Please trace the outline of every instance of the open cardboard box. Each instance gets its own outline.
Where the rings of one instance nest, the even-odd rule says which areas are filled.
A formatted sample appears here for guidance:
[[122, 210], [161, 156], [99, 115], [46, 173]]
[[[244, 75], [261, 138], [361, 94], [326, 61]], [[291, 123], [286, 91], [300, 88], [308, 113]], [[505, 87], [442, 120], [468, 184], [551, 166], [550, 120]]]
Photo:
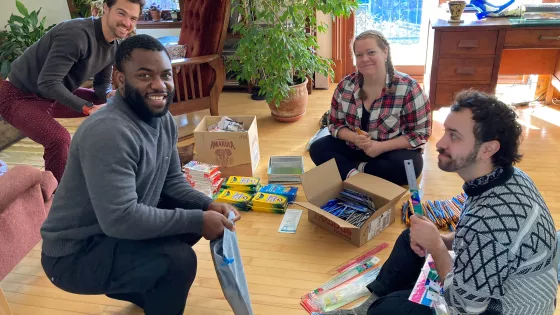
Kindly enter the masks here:
[[194, 131], [196, 159], [201, 162], [218, 165], [223, 177], [232, 176], [253, 176], [260, 159], [260, 152], [256, 116], [227, 116], [236, 121], [242, 122], [246, 132], [212, 132], [208, 131], [208, 127], [218, 123], [223, 116], [206, 116], [199, 124]]
[[[360, 173], [342, 181], [337, 166], [335, 159], [320, 165], [301, 175], [301, 182], [308, 202], [295, 202], [308, 209], [308, 220], [357, 246], [362, 246], [394, 222], [399, 212], [396, 205], [407, 191], [405, 188], [378, 177], [367, 174]], [[373, 198], [377, 211], [359, 228], [319, 208], [332, 199], [337, 198], [344, 188], [351, 189], [367, 195]]]

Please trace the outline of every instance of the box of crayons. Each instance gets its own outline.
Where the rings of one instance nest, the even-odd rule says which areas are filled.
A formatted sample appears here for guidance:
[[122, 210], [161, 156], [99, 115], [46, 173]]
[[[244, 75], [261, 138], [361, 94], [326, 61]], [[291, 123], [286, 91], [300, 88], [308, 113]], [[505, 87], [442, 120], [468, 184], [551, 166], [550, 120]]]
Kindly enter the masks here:
[[261, 187], [260, 183], [260, 179], [255, 177], [251, 177], [229, 176], [222, 184], [222, 188], [227, 189], [254, 194], [259, 191], [260, 187]]
[[288, 203], [287, 198], [279, 195], [265, 193], [259, 192], [253, 198], [250, 203], [252, 211], [261, 212], [284, 213], [287, 207]]
[[286, 186], [275, 184], [269, 184], [260, 188], [259, 192], [270, 194], [273, 194], [282, 196], [287, 198], [288, 202], [289, 203], [290, 203], [294, 202], [297, 196], [298, 188], [299, 187], [291, 186]]
[[239, 210], [246, 211], [250, 211], [250, 203], [253, 196], [248, 193], [230, 190], [229, 189], [225, 189], [218, 193], [216, 198], [216, 202], [219, 202], [231, 204]]

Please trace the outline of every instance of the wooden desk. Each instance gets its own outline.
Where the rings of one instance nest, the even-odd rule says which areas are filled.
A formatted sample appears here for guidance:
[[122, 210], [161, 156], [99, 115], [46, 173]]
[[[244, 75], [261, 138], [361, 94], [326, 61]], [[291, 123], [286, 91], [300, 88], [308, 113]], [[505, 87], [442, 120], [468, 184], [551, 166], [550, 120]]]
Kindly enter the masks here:
[[[429, 96], [433, 109], [451, 105], [456, 93], [464, 89], [472, 88], [494, 93], [498, 79], [498, 74], [544, 74], [549, 75], [560, 74], [560, 63], [558, 58], [560, 49], [560, 25], [539, 26], [519, 25], [512, 24], [507, 18], [494, 18], [480, 21], [471, 13], [463, 14], [464, 23], [456, 24], [446, 22], [450, 14], [440, 11], [437, 16], [430, 20], [426, 66], [426, 72], [424, 80], [425, 91]], [[547, 103], [551, 103], [554, 86], [559, 81], [553, 77], [553, 82], [549, 86], [546, 95]]]

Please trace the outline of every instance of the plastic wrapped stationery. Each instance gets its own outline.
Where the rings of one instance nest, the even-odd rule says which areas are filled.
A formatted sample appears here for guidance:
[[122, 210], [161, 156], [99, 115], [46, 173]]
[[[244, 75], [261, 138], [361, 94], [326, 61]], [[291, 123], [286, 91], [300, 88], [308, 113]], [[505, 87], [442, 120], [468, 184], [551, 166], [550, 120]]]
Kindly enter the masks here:
[[251, 209], [256, 212], [262, 212], [281, 213], [281, 214], [285, 213], [286, 209], [288, 205], [288, 201], [286, 197], [280, 196], [281, 195], [270, 194], [259, 192], [253, 198], [250, 203], [251, 205]]
[[304, 172], [303, 157], [299, 156], [271, 156], [269, 160], [268, 171], [268, 179], [269, 183], [301, 183], [300, 177]]
[[[235, 315], [253, 315], [253, 311], [242, 261], [235, 232], [225, 229], [223, 237], [219, 239], [210, 242], [210, 248], [214, 265], [218, 279], [225, 297], [232, 309]], [[234, 218], [235, 214], [230, 211], [229, 216], [230, 221]]]
[[183, 166], [183, 170], [186, 178], [190, 185], [195, 189], [209, 196], [211, 196], [217, 192], [222, 184], [223, 178], [221, 178], [221, 173], [218, 166], [197, 161], [191, 161]]
[[250, 211], [250, 202], [253, 197], [251, 194], [243, 192], [226, 189], [220, 192], [217, 196], [215, 202], [221, 202], [231, 204], [239, 210], [246, 211]]
[[236, 191], [245, 192], [253, 194], [259, 191], [260, 187], [261, 187], [260, 183], [260, 179], [255, 177], [251, 177], [229, 176], [222, 184], [222, 188], [229, 189]]
[[298, 188], [299, 187], [291, 186], [286, 186], [275, 184], [269, 184], [260, 188], [259, 192], [278, 195], [285, 197], [288, 199], [288, 203], [290, 203], [294, 202], [297, 196]]

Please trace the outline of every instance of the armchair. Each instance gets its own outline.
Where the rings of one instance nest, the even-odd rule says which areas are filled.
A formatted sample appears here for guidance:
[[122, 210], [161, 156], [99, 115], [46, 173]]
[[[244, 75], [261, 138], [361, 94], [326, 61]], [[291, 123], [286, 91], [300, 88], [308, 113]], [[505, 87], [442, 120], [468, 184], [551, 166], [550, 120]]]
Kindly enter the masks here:
[[211, 115], [218, 116], [218, 101], [225, 82], [225, 66], [221, 55], [228, 28], [230, 14], [231, 0], [183, 0], [181, 4], [182, 14], [182, 25], [179, 38], [179, 45], [186, 45], [186, 58], [173, 60], [175, 92], [174, 101], [170, 106], [170, 112], [174, 115], [179, 115], [199, 110], [210, 109]]
[[[0, 280], [2, 280], [41, 239], [40, 232], [41, 225], [46, 218], [53, 200], [53, 195], [58, 183], [50, 171], [43, 171], [27, 165], [17, 165], [0, 177]], [[12, 314], [7, 302], [0, 288], [0, 315]]]

